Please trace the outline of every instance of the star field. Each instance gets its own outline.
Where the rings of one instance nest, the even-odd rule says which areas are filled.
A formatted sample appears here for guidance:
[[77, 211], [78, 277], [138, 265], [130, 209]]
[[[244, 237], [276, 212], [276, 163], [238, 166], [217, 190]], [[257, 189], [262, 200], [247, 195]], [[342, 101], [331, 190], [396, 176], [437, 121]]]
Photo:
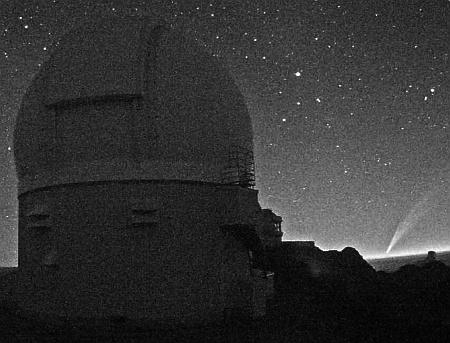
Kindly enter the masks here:
[[398, 245], [398, 250], [444, 249], [450, 247], [449, 181], [450, 173], [450, 84], [449, 80], [450, 22], [450, 2], [445, 0], [395, 2], [386, 0], [362, 1], [135, 1], [27, 1], [0, 1], [0, 90], [1, 94], [0, 169], [0, 236], [1, 260], [5, 264], [16, 264], [17, 222], [16, 183], [11, 146], [14, 120], [22, 97], [33, 76], [55, 46], [60, 36], [84, 18], [94, 18], [105, 13], [113, 15], [153, 15], [164, 18], [168, 23], [181, 26], [203, 46], [227, 65], [245, 97], [253, 120], [257, 182], [261, 205], [271, 208], [284, 218], [285, 239], [313, 239], [323, 249], [338, 249], [352, 245], [366, 255], [377, 254], [385, 250], [397, 226], [415, 204], [431, 191], [433, 202], [431, 208]]

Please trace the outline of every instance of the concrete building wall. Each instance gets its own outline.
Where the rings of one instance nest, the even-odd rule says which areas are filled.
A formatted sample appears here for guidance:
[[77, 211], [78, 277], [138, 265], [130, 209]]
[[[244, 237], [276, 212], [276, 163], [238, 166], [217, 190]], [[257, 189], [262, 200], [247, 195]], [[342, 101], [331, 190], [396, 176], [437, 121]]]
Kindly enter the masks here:
[[[235, 187], [217, 186], [209, 184], [170, 182], [107, 182], [53, 187], [20, 195], [19, 222], [19, 263], [20, 275], [18, 297], [20, 306], [27, 311], [38, 312], [51, 316], [94, 317], [122, 316], [135, 319], [174, 320], [208, 320], [220, 318], [225, 308], [248, 307], [251, 300], [246, 286], [251, 285], [251, 279], [248, 252], [241, 243], [221, 231], [220, 226], [242, 216], [247, 211], [247, 218], [252, 217], [252, 212], [257, 208], [256, 191]], [[151, 216], [155, 223], [146, 227], [133, 226], [133, 209], [157, 210]], [[240, 207], [240, 213], [229, 209], [237, 195], [247, 201], [248, 206]], [[33, 217], [37, 212], [50, 227], [33, 227]]]

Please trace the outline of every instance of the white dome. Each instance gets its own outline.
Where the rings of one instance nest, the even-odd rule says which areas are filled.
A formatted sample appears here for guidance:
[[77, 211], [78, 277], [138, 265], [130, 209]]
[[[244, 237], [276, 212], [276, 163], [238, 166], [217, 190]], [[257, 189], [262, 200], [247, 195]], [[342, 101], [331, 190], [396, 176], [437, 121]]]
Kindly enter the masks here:
[[64, 36], [59, 45], [34, 79], [25, 96], [16, 121], [14, 150], [19, 181], [19, 194], [42, 187], [72, 183], [117, 180], [186, 180], [223, 183], [230, 175], [230, 164], [249, 166], [252, 162], [252, 134], [250, 118], [243, 98], [227, 71], [191, 38], [184, 35], [177, 29], [168, 28], [148, 19], [134, 18], [110, 18], [81, 27]]

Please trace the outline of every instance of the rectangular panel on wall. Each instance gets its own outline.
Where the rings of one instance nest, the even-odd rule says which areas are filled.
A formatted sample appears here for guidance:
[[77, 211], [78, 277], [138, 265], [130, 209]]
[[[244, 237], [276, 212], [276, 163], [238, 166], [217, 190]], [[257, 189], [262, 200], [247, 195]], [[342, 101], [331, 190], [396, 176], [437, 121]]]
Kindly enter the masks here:
[[41, 204], [36, 205], [28, 211], [27, 211], [25, 215], [26, 219], [26, 228], [31, 229], [46, 231], [51, 230], [52, 226], [51, 218], [47, 206]]
[[160, 221], [160, 214], [158, 209], [153, 204], [146, 201], [137, 199], [131, 202], [131, 227], [136, 228], [151, 228], [156, 226]]

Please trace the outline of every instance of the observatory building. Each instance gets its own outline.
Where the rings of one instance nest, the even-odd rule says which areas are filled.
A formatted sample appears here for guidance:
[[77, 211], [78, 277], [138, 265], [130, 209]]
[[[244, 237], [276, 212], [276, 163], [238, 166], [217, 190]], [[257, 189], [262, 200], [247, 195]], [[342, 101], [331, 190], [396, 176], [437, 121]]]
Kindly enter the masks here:
[[16, 122], [14, 141], [15, 160], [19, 183], [19, 257], [17, 303], [24, 311], [50, 317], [79, 318], [98, 318], [121, 317], [137, 320], [198, 322], [222, 317], [228, 311], [243, 311], [254, 316], [262, 313], [271, 279], [256, 271], [255, 259], [264, 249], [281, 243], [281, 218], [260, 207], [254, 187], [254, 170], [251, 120], [242, 95], [227, 71], [193, 39], [176, 28], [166, 27], [148, 18], [104, 18], [76, 29], [65, 35], [33, 80], [24, 98]]

